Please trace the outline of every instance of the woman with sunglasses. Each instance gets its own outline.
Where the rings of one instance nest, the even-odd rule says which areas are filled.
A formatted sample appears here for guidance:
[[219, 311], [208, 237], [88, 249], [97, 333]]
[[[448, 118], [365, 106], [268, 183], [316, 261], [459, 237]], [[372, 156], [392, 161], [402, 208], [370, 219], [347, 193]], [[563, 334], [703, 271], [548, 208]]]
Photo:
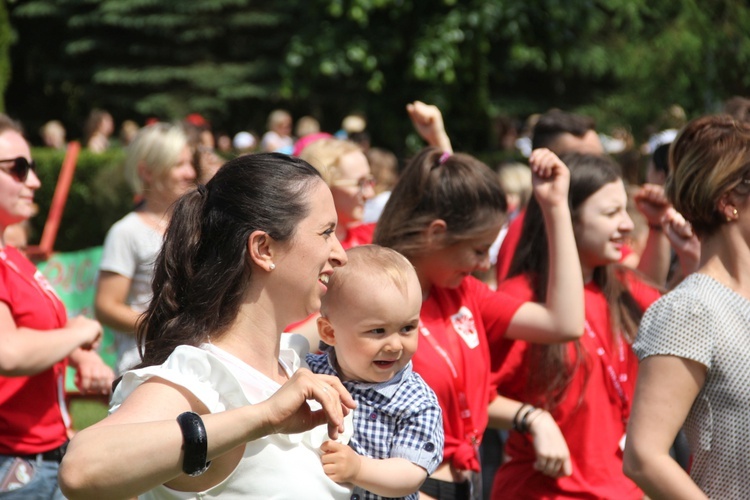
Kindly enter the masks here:
[[[93, 350], [102, 335], [99, 322], [80, 316], [68, 320], [64, 306], [51, 287], [34, 265], [0, 237], [0, 499], [43, 499], [62, 498], [57, 482], [58, 467], [68, 441], [67, 432], [69, 421], [64, 405], [64, 374], [68, 362], [78, 370], [77, 384], [82, 393], [107, 395], [114, 375]], [[27, 220], [33, 213], [33, 194], [40, 186], [28, 144], [22, 135], [19, 125], [4, 115], [0, 115], [0, 235], [10, 225]]]

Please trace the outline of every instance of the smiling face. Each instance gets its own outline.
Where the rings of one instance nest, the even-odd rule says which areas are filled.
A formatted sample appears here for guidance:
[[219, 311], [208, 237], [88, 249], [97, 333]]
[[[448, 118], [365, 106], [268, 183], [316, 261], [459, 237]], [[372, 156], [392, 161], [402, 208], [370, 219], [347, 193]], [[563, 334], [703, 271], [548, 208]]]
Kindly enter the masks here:
[[178, 156], [176, 163], [163, 174], [163, 176], [154, 183], [153, 194], [164, 198], [164, 200], [170, 203], [175, 201], [188, 191], [195, 188], [197, 174], [192, 162], [192, 153], [189, 146], [185, 146]]
[[[14, 166], [14, 161], [2, 161], [0, 165], [0, 229], [4, 230], [7, 226], [29, 219], [34, 213], [34, 205], [33, 200], [35, 190], [42, 186], [34, 171], [30, 170], [24, 183], [20, 181], [8, 170]], [[12, 130], [7, 130], [0, 135], [0, 160], [14, 159], [18, 157], [22, 157], [31, 162], [31, 155], [29, 147], [25, 140], [19, 133]]]
[[370, 167], [367, 159], [361, 151], [355, 150], [341, 156], [338, 160], [338, 175], [332, 183], [331, 190], [333, 194], [340, 225], [344, 228], [350, 225], [361, 222], [364, 214], [364, 202], [375, 195], [372, 182], [368, 182], [371, 178]]
[[334, 272], [334, 268], [346, 264], [347, 256], [335, 235], [336, 221], [336, 213], [330, 190], [323, 181], [319, 180], [307, 191], [309, 198], [309, 215], [300, 221], [291, 240], [281, 246], [281, 250], [274, 258], [275, 269], [273, 273], [281, 275], [281, 284], [295, 318], [290, 321], [296, 321], [319, 310], [322, 296], [326, 293], [328, 280]]
[[498, 214], [496, 222], [485, 228], [477, 230], [475, 234], [471, 237], [446, 246], [440, 244], [441, 234], [434, 237], [435, 241], [428, 246], [436, 248], [414, 258], [412, 258], [421, 284], [423, 292], [427, 293], [432, 286], [447, 288], [457, 288], [465, 278], [476, 271], [487, 271], [490, 267], [489, 249], [496, 238], [502, 226], [502, 215]]
[[625, 239], [633, 229], [634, 225], [626, 210], [627, 196], [622, 180], [619, 180], [606, 184], [588, 198], [580, 205], [574, 226], [574, 231], [584, 277], [588, 280], [592, 276], [594, 268], [604, 265], [618, 262], [622, 257], [622, 250]]
[[391, 379], [408, 364], [417, 349], [419, 316], [422, 300], [421, 290], [415, 273], [409, 270], [404, 283], [399, 287], [388, 276], [359, 273], [349, 272], [345, 285], [346, 293], [336, 293], [336, 305], [327, 305], [326, 316], [319, 319], [319, 332], [324, 342], [334, 346], [339, 374], [345, 380], [353, 380], [371, 383], [381, 383]]

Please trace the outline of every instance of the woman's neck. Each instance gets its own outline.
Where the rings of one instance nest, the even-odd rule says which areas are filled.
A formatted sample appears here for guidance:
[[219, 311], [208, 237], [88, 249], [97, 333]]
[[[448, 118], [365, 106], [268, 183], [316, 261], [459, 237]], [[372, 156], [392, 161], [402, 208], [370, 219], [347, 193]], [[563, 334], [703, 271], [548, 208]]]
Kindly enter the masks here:
[[739, 233], [729, 228], [722, 228], [716, 233], [704, 239], [701, 245], [701, 258], [699, 272], [708, 275], [742, 295], [750, 300], [750, 249]]
[[595, 268], [586, 265], [582, 262], [581, 261], [581, 266], [584, 285], [590, 283], [593, 279]]
[[147, 196], [144, 197], [144, 201], [141, 207], [141, 211], [150, 213], [168, 220], [171, 215], [171, 210], [172, 204], [170, 201], [162, 200], [156, 197]]
[[273, 380], [283, 384], [287, 379], [287, 375], [279, 364], [281, 329], [271, 317], [257, 304], [244, 303], [230, 328], [218, 339], [212, 343], [238, 358]]

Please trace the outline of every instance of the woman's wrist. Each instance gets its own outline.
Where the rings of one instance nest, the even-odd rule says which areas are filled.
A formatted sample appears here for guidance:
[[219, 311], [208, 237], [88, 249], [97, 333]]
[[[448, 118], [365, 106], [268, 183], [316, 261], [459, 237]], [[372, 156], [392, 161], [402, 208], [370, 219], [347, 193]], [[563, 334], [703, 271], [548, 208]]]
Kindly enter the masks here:
[[528, 423], [529, 430], [527, 431], [532, 435], [536, 435], [539, 430], [539, 427], [544, 425], [548, 418], [552, 418], [550, 413], [545, 410], [541, 408], [537, 408], [536, 414], [530, 416]]

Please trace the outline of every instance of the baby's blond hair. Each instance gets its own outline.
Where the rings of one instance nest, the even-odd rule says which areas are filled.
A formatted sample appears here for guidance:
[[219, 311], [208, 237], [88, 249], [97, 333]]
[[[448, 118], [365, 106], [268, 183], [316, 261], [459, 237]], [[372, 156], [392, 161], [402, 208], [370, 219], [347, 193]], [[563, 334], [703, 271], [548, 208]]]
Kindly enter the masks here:
[[408, 288], [409, 274], [416, 276], [416, 272], [407, 258], [394, 250], [376, 245], [363, 245], [347, 250], [348, 263], [344, 266], [337, 268], [331, 277], [328, 284], [328, 291], [321, 300], [321, 314], [327, 318], [333, 305], [339, 305], [347, 296], [347, 286], [351, 286], [352, 278], [366, 276], [372, 283], [372, 287], [380, 287], [389, 282], [398, 288], [403, 294], [407, 294]]

